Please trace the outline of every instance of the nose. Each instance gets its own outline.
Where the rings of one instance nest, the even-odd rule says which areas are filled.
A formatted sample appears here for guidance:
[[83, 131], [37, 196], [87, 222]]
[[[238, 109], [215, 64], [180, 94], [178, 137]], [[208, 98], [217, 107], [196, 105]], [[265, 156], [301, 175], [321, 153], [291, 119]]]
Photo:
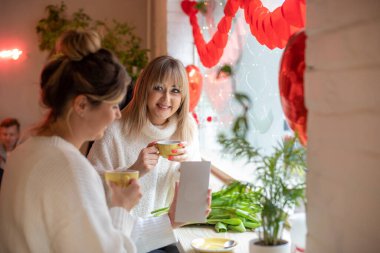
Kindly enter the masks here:
[[163, 94], [163, 100], [165, 101], [169, 101], [170, 99], [170, 97], [171, 95], [169, 90], [166, 90]]

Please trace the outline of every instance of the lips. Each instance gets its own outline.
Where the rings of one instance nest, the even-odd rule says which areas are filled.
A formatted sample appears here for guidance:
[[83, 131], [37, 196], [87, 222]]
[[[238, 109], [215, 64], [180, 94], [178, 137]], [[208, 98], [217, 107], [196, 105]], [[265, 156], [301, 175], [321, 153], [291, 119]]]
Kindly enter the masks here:
[[163, 110], [167, 109], [170, 109], [172, 107], [168, 105], [158, 104], [156, 105], [161, 109], [165, 109]]

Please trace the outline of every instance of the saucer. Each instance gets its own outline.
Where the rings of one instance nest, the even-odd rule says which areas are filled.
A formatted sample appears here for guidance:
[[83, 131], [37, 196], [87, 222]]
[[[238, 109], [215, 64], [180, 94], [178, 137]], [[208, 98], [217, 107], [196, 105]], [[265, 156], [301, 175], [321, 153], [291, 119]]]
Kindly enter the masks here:
[[[196, 250], [199, 252], [205, 252], [203, 253], [210, 252], [208, 253], [215, 252], [232, 252], [235, 247], [237, 246], [237, 242], [235, 240], [227, 238], [210, 237], [208, 238], [199, 238], [195, 239], [191, 242], [191, 246]], [[231, 242], [229, 247], [225, 247], [226, 243], [228, 243], [228, 241], [232, 241]]]

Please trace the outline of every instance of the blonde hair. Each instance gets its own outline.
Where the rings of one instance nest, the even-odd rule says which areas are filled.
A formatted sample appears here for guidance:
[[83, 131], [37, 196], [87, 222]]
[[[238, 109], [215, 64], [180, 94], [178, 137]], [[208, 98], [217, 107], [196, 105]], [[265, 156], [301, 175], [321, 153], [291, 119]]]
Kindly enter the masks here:
[[148, 120], [148, 110], [147, 106], [148, 94], [152, 90], [154, 85], [158, 83], [174, 82], [178, 86], [181, 91], [181, 103], [179, 108], [175, 114], [178, 120], [177, 129], [174, 135], [177, 138], [187, 141], [191, 141], [193, 137], [193, 129], [189, 117], [189, 87], [186, 70], [180, 61], [169, 56], [160, 56], [151, 61], [141, 74], [137, 80], [134, 88], [132, 100], [130, 102], [122, 112], [122, 117], [124, 121], [124, 128], [127, 133], [134, 137], [138, 136], [138, 135]]

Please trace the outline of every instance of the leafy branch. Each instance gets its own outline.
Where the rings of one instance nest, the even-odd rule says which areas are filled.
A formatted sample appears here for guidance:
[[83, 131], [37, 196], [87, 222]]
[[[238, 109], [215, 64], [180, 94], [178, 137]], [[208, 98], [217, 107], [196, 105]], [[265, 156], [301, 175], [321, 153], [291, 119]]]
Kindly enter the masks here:
[[234, 96], [237, 101], [243, 109], [242, 115], [237, 116], [233, 124], [232, 129], [233, 136], [229, 138], [223, 133], [218, 135], [218, 141], [222, 146], [224, 152], [234, 155], [235, 157], [239, 157], [246, 158], [248, 163], [250, 162], [254, 162], [255, 157], [259, 156], [258, 150], [251, 145], [246, 139], [247, 134], [249, 129], [248, 118], [247, 114], [251, 106], [251, 102], [250, 98], [246, 95], [242, 93], [235, 93]]
[[50, 56], [55, 53], [54, 50], [56, 41], [63, 32], [72, 29], [90, 29], [97, 30], [102, 36], [102, 46], [114, 52], [134, 80], [136, 79], [140, 72], [146, 65], [148, 61], [148, 49], [143, 49], [140, 47], [142, 39], [135, 35], [135, 28], [127, 23], [119, 22], [115, 20], [110, 24], [104, 21], [94, 20], [81, 9], [75, 12], [70, 17], [66, 12], [67, 8], [64, 2], [59, 5], [49, 5], [46, 7], [47, 17], [40, 19], [37, 24], [36, 29], [39, 41], [39, 49], [42, 51], [49, 51]]

